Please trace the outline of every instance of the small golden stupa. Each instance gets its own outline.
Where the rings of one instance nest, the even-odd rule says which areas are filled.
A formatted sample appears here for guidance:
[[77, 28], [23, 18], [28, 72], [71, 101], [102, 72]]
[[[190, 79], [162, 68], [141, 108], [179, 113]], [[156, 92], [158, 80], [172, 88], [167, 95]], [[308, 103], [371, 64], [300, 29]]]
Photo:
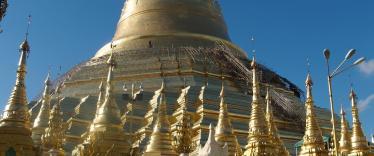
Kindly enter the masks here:
[[167, 113], [167, 108], [165, 92], [165, 84], [163, 80], [160, 91], [160, 93], [157, 117], [156, 122], [151, 135], [150, 140], [147, 146], [143, 156], [177, 156], [178, 154], [174, 151], [172, 143], [171, 129]]
[[220, 95], [220, 107], [219, 112], [218, 121], [215, 132], [215, 140], [219, 143], [220, 143], [222, 147], [227, 144], [228, 148], [229, 156], [235, 156], [242, 153], [242, 149], [236, 147], [240, 146], [235, 135], [234, 134], [229, 115], [228, 111], [227, 104], [225, 101], [225, 94], [224, 81], [224, 77], [222, 77], [222, 85]]
[[112, 82], [113, 76], [113, 72], [117, 64], [114, 57], [112, 53], [107, 62], [109, 69], [106, 84], [105, 100], [99, 106], [94, 119], [92, 125], [87, 133], [88, 133], [87, 137], [83, 143], [77, 146], [73, 154], [78, 156], [95, 155], [108, 155], [115, 156], [130, 155], [130, 141], [129, 137], [125, 135], [124, 130], [123, 132], [122, 122], [120, 118], [120, 112], [117, 105], [112, 93], [113, 86]]
[[41, 137], [44, 135], [45, 131], [45, 130], [48, 126], [50, 112], [51, 92], [51, 85], [50, 74], [48, 73], [47, 77], [44, 84], [45, 84], [44, 89], [41, 100], [41, 106], [37, 116], [34, 121], [34, 123], [32, 129], [32, 138], [34, 142], [35, 146], [41, 147]]
[[351, 103], [352, 109], [352, 120], [353, 118], [352, 125], [352, 134], [351, 139], [352, 149], [350, 154], [348, 155], [351, 156], [368, 156], [370, 148], [369, 148], [367, 139], [366, 138], [362, 129], [361, 124], [359, 117], [359, 113], [357, 105], [357, 96], [353, 89], [351, 89], [350, 96]]
[[245, 148], [244, 156], [276, 156], [277, 154], [275, 150], [275, 147], [269, 134], [269, 129], [266, 118], [264, 110], [265, 110], [263, 100], [260, 99], [260, 89], [258, 80], [257, 75], [257, 67], [255, 57], [253, 57], [252, 64], [252, 69], [253, 81], [252, 85], [253, 97], [252, 95], [251, 114], [249, 124], [249, 128], [248, 143]]
[[308, 72], [307, 78], [305, 84], [307, 93], [305, 105], [306, 109], [306, 123], [305, 134], [303, 138], [303, 142], [300, 153], [298, 154], [301, 156], [326, 156], [328, 155], [328, 151], [325, 147], [322, 135], [322, 133], [318, 124], [315, 112], [315, 108], [312, 93], [312, 89], [313, 83], [310, 75]]
[[347, 156], [351, 151], [351, 145], [352, 147], [351, 140], [351, 136], [350, 131], [349, 124], [346, 118], [346, 114], [343, 108], [343, 106], [341, 106], [341, 112], [340, 110], [341, 118], [341, 126], [340, 131], [341, 129], [340, 135], [339, 148], [339, 152], [341, 156]]
[[16, 82], [7, 104], [4, 111], [2, 118], [0, 121], [0, 154], [11, 155], [21, 155], [34, 156], [35, 154], [34, 144], [31, 137], [30, 115], [29, 112], [25, 86], [26, 70], [26, 61], [30, 51], [30, 47], [26, 35], [26, 39], [22, 43], [20, 46], [20, 52], [21, 54], [19, 60], [17, 72]]

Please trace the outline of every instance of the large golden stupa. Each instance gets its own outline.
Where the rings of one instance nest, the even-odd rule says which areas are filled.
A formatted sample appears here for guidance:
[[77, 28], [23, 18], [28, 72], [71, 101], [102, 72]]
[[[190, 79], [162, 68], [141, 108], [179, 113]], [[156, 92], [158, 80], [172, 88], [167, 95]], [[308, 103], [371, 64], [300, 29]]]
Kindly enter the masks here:
[[[90, 130], [99, 107], [98, 103], [104, 98], [103, 86], [99, 87], [101, 82], [106, 80], [108, 69], [106, 62], [112, 52], [117, 63], [110, 82], [112, 86], [110, 95], [118, 106], [125, 135], [130, 144], [132, 154], [137, 155], [148, 151], [147, 144], [153, 139], [154, 125], [160, 122], [158, 118], [160, 113], [159, 102], [160, 96], [164, 101], [162, 106], [166, 105], [166, 114], [171, 130], [164, 134], [175, 136], [181, 125], [179, 121], [187, 115], [190, 120], [192, 133], [188, 133], [197, 151], [199, 145], [204, 145], [208, 138], [210, 124], [217, 125], [221, 107], [223, 121], [231, 121], [229, 127], [230, 131], [227, 135], [237, 139], [238, 145], [230, 144], [229, 150], [239, 149], [244, 151], [248, 141], [248, 125], [250, 118], [252, 95], [252, 88], [253, 78], [249, 60], [245, 52], [230, 41], [227, 28], [219, 4], [214, 0], [127, 0], [122, 11], [112, 42], [105, 45], [90, 59], [83, 62], [69, 71], [57, 81], [62, 84], [60, 105], [63, 117], [66, 122], [64, 151], [69, 154], [78, 146], [83, 145], [91, 135]], [[270, 103], [274, 116], [270, 119], [275, 122], [280, 138], [291, 154], [295, 154], [294, 144], [303, 138], [305, 126], [305, 109], [302, 101], [303, 95], [302, 91], [289, 81], [258, 63], [257, 68], [258, 87], [256, 103], [265, 103], [266, 90], [270, 87], [268, 103]], [[331, 131], [329, 110], [320, 108], [315, 108], [318, 123], [324, 135], [329, 135]], [[42, 118], [37, 121], [48, 121], [48, 116], [38, 115], [40, 108], [43, 104], [43, 100], [31, 102], [31, 119]], [[224, 89], [224, 105], [220, 96], [220, 91]], [[50, 103], [51, 107], [57, 102], [54, 95]], [[218, 129], [216, 136], [227, 133]]]

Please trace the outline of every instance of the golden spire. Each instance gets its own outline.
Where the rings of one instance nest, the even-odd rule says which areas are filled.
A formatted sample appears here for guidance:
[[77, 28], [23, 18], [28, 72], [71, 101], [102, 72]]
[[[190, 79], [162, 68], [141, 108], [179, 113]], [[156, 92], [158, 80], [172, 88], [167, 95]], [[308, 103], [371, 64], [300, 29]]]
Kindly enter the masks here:
[[342, 105], [341, 107], [341, 131], [339, 145], [339, 151], [342, 156], [345, 156], [349, 154], [351, 150], [351, 138], [349, 130], [349, 125], [346, 119], [346, 115], [344, 110]]
[[232, 127], [228, 111], [227, 104], [226, 104], [224, 99], [225, 95], [224, 81], [224, 77], [222, 77], [222, 82], [220, 96], [220, 108], [217, 126], [216, 127], [215, 140], [221, 144], [221, 146], [224, 146], [226, 142], [227, 143], [229, 152], [229, 155], [234, 156], [236, 153], [237, 141], [235, 136], [234, 136]]
[[145, 151], [144, 156], [165, 155], [176, 156], [177, 154], [173, 149], [172, 143], [172, 139], [170, 129], [170, 125], [167, 113], [167, 109], [165, 93], [165, 84], [163, 80], [160, 93], [160, 97], [159, 101], [157, 118], [153, 131], [150, 138], [150, 141], [146, 148], [146, 153]]
[[[113, 73], [116, 66], [116, 62], [114, 59], [113, 52], [112, 52], [107, 62], [109, 69], [106, 83], [105, 98], [100, 105], [101, 98], [98, 102], [99, 106], [94, 119], [87, 136], [86, 140], [81, 144], [76, 146], [73, 152], [73, 155], [85, 156], [86, 155], [129, 155], [130, 151], [130, 140], [123, 130], [123, 126], [122, 122], [120, 118], [120, 112], [117, 105], [115, 97], [112, 92], [113, 92]], [[102, 90], [103, 85], [99, 88]], [[114, 47], [112, 44], [112, 48]]]
[[351, 137], [352, 149], [351, 153], [354, 154], [364, 154], [368, 152], [369, 150], [368, 143], [365, 136], [361, 126], [361, 123], [359, 117], [359, 112], [357, 106], [357, 97], [352, 87], [350, 94], [350, 96], [352, 107], [352, 120], [353, 118], [352, 127], [352, 135]]
[[[113, 89], [112, 78], [113, 80], [113, 73], [114, 69], [116, 66], [116, 62], [113, 57], [113, 53], [112, 52], [107, 62], [109, 69], [106, 84], [105, 98], [102, 104], [101, 104], [93, 121], [93, 127], [92, 131], [112, 130], [119, 131], [121, 130], [121, 125], [122, 123], [120, 117], [120, 112], [116, 103], [115, 98], [112, 93]], [[111, 128], [109, 127], [113, 128], [115, 129], [109, 129]]]
[[272, 109], [271, 106], [271, 99], [269, 91], [269, 89], [267, 89], [266, 100], [267, 107], [266, 108], [266, 116], [269, 129], [269, 134], [275, 147], [278, 156], [288, 156], [290, 155], [283, 143], [278, 134], [278, 130], [274, 122]]
[[327, 150], [325, 148], [323, 140], [322, 133], [317, 122], [316, 116], [314, 110], [314, 103], [312, 93], [312, 87], [313, 83], [310, 74], [308, 73], [306, 81], [307, 98], [305, 103], [306, 111], [306, 123], [305, 134], [303, 138], [303, 144], [301, 148], [300, 156], [313, 156], [311, 155], [327, 156], [328, 154]]
[[61, 109], [61, 98], [60, 100], [61, 87], [59, 86], [58, 85], [55, 92], [57, 97], [57, 101], [56, 103], [51, 110], [49, 119], [48, 126], [45, 131], [45, 133], [41, 138], [42, 144], [44, 148], [45, 149], [52, 152], [53, 151], [58, 153], [58, 156], [63, 156], [64, 154], [64, 150], [62, 149], [63, 145], [63, 141], [65, 136], [63, 117], [63, 115]]
[[[32, 156], [35, 155], [37, 149], [35, 147], [33, 141], [31, 137], [30, 122], [30, 115], [28, 109], [26, 91], [25, 85], [26, 69], [26, 62], [30, 49], [29, 45], [27, 41], [27, 34], [26, 38], [23, 42], [20, 47], [20, 53], [21, 53], [18, 66], [16, 82], [8, 102], [5, 108], [3, 116], [0, 120], [0, 155], [8, 155], [4, 151], [9, 151], [12, 153], [9, 155], [28, 155]], [[30, 24], [30, 17], [29, 19], [29, 26]]]
[[188, 114], [187, 109], [185, 106], [182, 109], [182, 115], [176, 126], [176, 133], [174, 137], [173, 145], [176, 152], [180, 154], [187, 154], [193, 152], [196, 146], [196, 145], [193, 141], [193, 133], [191, 121], [191, 116]]
[[[222, 79], [222, 82], [220, 96], [220, 109], [217, 126], [216, 127], [216, 132], [215, 136], [217, 141], [218, 141], [222, 138], [224, 138], [226, 137], [221, 135], [233, 134], [231, 123], [228, 112], [227, 105], [225, 102], [224, 98], [225, 96], [225, 92], [224, 83]], [[225, 142], [224, 140], [223, 142]]]
[[[102, 103], [104, 102], [105, 98], [104, 96], [105, 94], [104, 82], [102, 80], [99, 86], [99, 93], [97, 102], [96, 107], [97, 105], [96, 109], [95, 118], [97, 117], [99, 109]], [[94, 127], [95, 128], [93, 123], [91, 123], [89, 131], [94, 131]]]
[[44, 85], [45, 86], [41, 100], [41, 104], [39, 112], [36, 118], [35, 118], [32, 130], [32, 138], [34, 142], [36, 145], [40, 145], [41, 143], [41, 138], [42, 136], [45, 132], [45, 130], [48, 126], [49, 117], [50, 113], [50, 109], [51, 93], [51, 85], [50, 74], [49, 72], [45, 80]]
[[251, 117], [250, 115], [249, 130], [248, 143], [246, 146], [246, 150], [244, 154], [244, 155], [249, 156], [257, 156], [266, 155], [270, 156], [276, 154], [274, 148], [274, 146], [272, 142], [268, 132], [268, 128], [265, 116], [263, 105], [264, 105], [260, 99], [260, 90], [259, 83], [257, 79], [256, 66], [255, 57], [253, 57], [252, 66], [252, 76], [253, 74], [252, 82], [252, 89], [253, 93], [252, 100]]
[[[20, 48], [20, 50], [19, 50], [21, 54], [19, 60], [16, 79], [16, 82], [7, 104], [5, 108], [2, 120], [0, 122], [0, 127], [6, 126], [6, 127], [10, 126], [11, 127], [20, 127], [28, 129], [30, 128], [30, 115], [28, 111], [27, 102], [27, 98], [25, 84], [26, 69], [27, 63], [26, 65], [28, 54], [29, 56], [30, 48], [27, 37], [28, 37], [28, 31], [27, 31], [25, 40], [21, 43]], [[28, 28], [30, 24], [30, 17], [29, 19]]]

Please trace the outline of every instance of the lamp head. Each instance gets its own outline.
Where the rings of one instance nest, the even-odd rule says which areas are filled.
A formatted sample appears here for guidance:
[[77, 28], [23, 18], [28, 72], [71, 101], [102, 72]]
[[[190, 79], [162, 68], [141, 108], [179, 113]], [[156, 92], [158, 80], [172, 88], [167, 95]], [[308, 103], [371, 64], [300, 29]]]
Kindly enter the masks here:
[[356, 52], [356, 50], [354, 49], [350, 49], [352, 50], [348, 50], [350, 51], [346, 54], [345, 59], [345, 60], [349, 60], [351, 57], [352, 59], [352, 57]]
[[366, 60], [364, 59], [366, 58], [362, 57], [360, 58], [353, 63], [353, 65], [358, 65], [364, 62]]
[[328, 49], [324, 49], [324, 51], [323, 52], [326, 60], [329, 60], [330, 56], [330, 50]]

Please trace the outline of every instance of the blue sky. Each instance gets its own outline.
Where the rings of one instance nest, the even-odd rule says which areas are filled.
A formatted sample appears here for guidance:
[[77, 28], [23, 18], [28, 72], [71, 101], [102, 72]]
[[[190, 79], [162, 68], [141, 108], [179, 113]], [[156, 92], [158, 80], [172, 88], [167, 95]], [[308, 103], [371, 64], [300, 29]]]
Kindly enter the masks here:
[[[311, 64], [311, 71], [314, 82], [314, 95], [317, 106], [329, 108], [325, 64], [322, 52], [323, 48], [329, 48], [332, 53], [332, 65], [336, 66], [344, 57], [345, 53], [352, 48], [358, 49], [356, 59], [360, 56], [367, 57], [367, 63], [336, 78], [333, 83], [337, 111], [342, 103], [349, 113], [350, 109], [348, 96], [350, 81], [353, 81], [359, 100], [365, 107], [361, 111], [362, 122], [367, 136], [374, 132], [374, 122], [372, 122], [374, 109], [374, 43], [374, 1], [370, 0], [353, 1], [349, 0], [317, 0], [311, 1], [289, 0], [233, 0], [221, 0], [221, 3], [232, 41], [248, 52], [253, 47], [249, 41], [251, 35], [255, 35], [256, 39], [255, 45], [259, 62], [263, 63], [273, 70], [286, 77], [303, 89], [307, 69], [305, 60], [309, 57]], [[14, 83], [16, 66], [19, 55], [17, 48], [24, 37], [27, 15], [32, 13], [33, 19], [30, 31], [31, 54], [29, 59], [27, 83], [28, 95], [30, 99], [42, 89], [43, 81], [50, 66], [54, 76], [60, 64], [64, 71], [81, 62], [92, 57], [99, 48], [111, 40], [123, 4], [122, 0], [114, 0], [110, 1], [96, 0], [85, 1], [81, 0], [39, 0], [35, 1], [25, 0], [11, 1], [8, 10], [8, 14], [0, 24], [4, 31], [0, 36], [0, 69], [1, 73], [0, 80], [0, 106], [2, 110], [6, 103]]]

